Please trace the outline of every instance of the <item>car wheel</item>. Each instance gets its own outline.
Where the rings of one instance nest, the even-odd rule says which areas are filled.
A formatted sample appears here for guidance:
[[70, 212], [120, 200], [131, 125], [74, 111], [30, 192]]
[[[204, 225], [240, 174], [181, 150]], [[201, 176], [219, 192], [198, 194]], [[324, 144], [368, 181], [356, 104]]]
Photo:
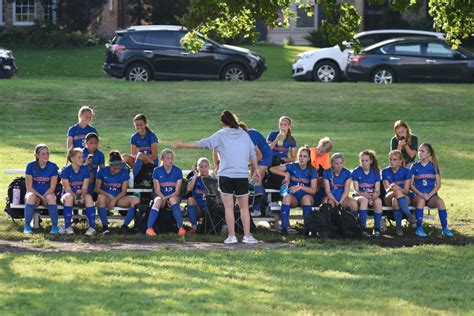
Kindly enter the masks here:
[[145, 64], [141, 63], [137, 63], [139, 64], [134, 64], [128, 67], [127, 69], [126, 76], [126, 80], [132, 81], [135, 82], [144, 82], [152, 80], [152, 73], [150, 69], [150, 67]]
[[371, 80], [373, 83], [380, 84], [391, 84], [395, 82], [396, 82], [395, 74], [393, 70], [389, 68], [383, 67], [375, 70], [372, 75]]
[[242, 66], [237, 64], [232, 64], [228, 66], [227, 66], [222, 73], [221, 79], [227, 81], [243, 81], [248, 80], [248, 77], [246, 69]]
[[340, 70], [336, 63], [329, 61], [324, 61], [317, 63], [313, 70], [313, 80], [316, 81], [325, 82], [323, 83], [338, 82], [340, 79]]

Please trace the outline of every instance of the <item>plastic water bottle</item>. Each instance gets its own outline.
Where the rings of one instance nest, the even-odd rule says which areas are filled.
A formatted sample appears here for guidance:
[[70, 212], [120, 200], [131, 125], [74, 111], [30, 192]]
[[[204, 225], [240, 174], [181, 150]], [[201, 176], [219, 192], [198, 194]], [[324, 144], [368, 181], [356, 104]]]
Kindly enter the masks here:
[[134, 178], [133, 169], [131, 169], [129, 174], [128, 187], [130, 188], [134, 188]]
[[20, 203], [20, 199], [21, 191], [19, 187], [17, 186], [16, 185], [13, 189], [13, 194], [12, 205], [19, 205]]
[[282, 147], [284, 143], [284, 139], [286, 136], [286, 131], [282, 130], [281, 129], [279, 135], [282, 135], [283, 136], [283, 140], [281, 140], [277, 141], [277, 145], [281, 147], [281, 145]]
[[287, 195], [288, 193], [288, 184], [284, 183], [283, 183], [280, 188], [280, 196], [283, 197]]

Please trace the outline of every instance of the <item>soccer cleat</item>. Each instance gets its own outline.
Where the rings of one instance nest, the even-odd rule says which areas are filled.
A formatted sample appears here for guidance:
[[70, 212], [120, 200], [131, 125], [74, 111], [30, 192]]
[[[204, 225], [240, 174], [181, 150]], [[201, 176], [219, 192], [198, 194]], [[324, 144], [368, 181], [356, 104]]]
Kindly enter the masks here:
[[417, 222], [415, 214], [411, 213], [410, 216], [408, 216], [407, 220], [410, 224], [411, 225], [417, 224], [415, 223]]
[[396, 229], [396, 235], [401, 237], [404, 236], [404, 232], [402, 227], [401, 226], [397, 226]]
[[375, 237], [380, 237], [381, 235], [381, 231], [379, 230], [373, 230], [372, 236], [373, 235]]
[[261, 215], [261, 211], [259, 210], [253, 210], [251, 214], [253, 218], [254, 217], [260, 217]]
[[367, 237], [371, 237], [371, 234], [367, 233], [364, 229], [362, 232], [362, 237], [369, 238]]
[[428, 236], [425, 232], [422, 227], [418, 227], [420, 228], [417, 228], [415, 234], [417, 235], [415, 236], [422, 237], [426, 237]]
[[452, 237], [454, 236], [452, 232], [446, 227], [447, 228], [443, 228], [442, 230], [442, 234], [446, 237]]
[[86, 232], [85, 235], [90, 237], [91, 236], [95, 235], [96, 234], [96, 230], [94, 228], [90, 227]]
[[109, 229], [108, 228], [106, 229], [102, 232], [102, 236], [110, 235], [110, 233], [111, 233]]
[[55, 235], [59, 233], [59, 229], [58, 226], [52, 226], [50, 232], [50, 234]]
[[237, 240], [236, 236], [228, 236], [224, 241], [225, 244], [233, 244], [238, 243], [238, 238]]
[[26, 234], [30, 234], [32, 233], [32, 229], [30, 225], [25, 225], [23, 233]]
[[187, 231], [183, 228], [185, 227], [180, 227], [178, 230], [177, 234], [179, 235], [177, 236], [185, 236], [186, 232]]
[[244, 236], [242, 242], [248, 244], [258, 244], [256, 243], [260, 242], [251, 235], [247, 235], [249, 236]]
[[70, 226], [64, 230], [66, 235], [72, 235], [74, 234], [74, 230], [73, 230], [72, 226]]
[[190, 228], [187, 232], [187, 234], [192, 235], [196, 235], [197, 233], [195, 229], [194, 228]]
[[155, 231], [154, 232], [153, 228], [147, 228], [146, 233], [146, 235], [151, 236], [155, 236], [157, 235]]
[[64, 227], [65, 226], [60, 225], [62, 226], [57, 227], [59, 228], [59, 234], [62, 235], [66, 233], [66, 231]]

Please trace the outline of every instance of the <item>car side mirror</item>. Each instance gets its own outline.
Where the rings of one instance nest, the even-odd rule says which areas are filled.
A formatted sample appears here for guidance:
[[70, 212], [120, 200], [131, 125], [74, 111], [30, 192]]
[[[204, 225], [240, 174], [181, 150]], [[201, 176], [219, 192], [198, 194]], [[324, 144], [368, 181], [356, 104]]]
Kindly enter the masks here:
[[202, 50], [205, 51], [210, 51], [214, 50], [214, 45], [211, 43], [206, 43], [202, 46]]
[[352, 48], [352, 43], [348, 41], [344, 41], [343, 40], [342, 45], [349, 49]]

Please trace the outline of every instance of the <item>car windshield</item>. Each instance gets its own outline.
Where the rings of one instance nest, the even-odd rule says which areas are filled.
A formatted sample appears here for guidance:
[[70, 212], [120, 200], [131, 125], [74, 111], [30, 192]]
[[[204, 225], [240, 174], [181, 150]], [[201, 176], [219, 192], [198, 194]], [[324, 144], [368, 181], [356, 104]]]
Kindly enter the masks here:
[[196, 32], [200, 38], [206, 42], [206, 41], [211, 43], [212, 44], [218, 47], [222, 47], [223, 46], [219, 43], [209, 38], [207, 38], [203, 35], [198, 32]]

